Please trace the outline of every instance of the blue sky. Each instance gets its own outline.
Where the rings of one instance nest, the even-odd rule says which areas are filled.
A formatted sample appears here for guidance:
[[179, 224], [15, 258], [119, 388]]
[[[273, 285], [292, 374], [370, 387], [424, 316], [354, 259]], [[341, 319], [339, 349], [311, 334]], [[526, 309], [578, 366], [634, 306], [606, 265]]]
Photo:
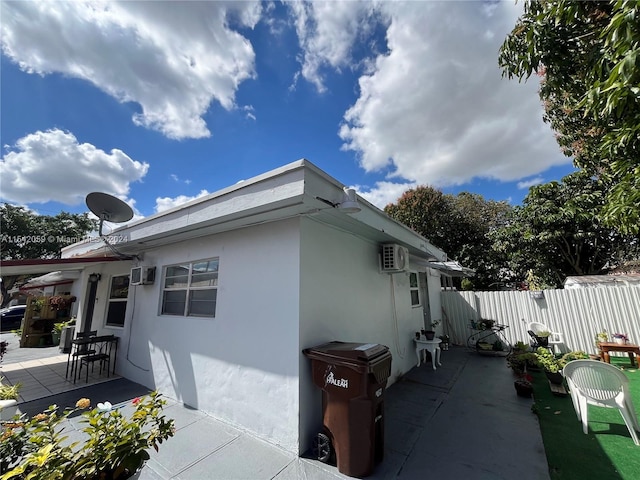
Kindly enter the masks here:
[[301, 158], [309, 160], [381, 208], [415, 185], [432, 185], [448, 193], [470, 191], [491, 199], [520, 203], [529, 185], [559, 179], [573, 170], [570, 159], [560, 154], [551, 130], [543, 122], [536, 78], [522, 84], [502, 78], [497, 63], [499, 47], [523, 8], [513, 2], [177, 2], [2, 2], [2, 19], [0, 200], [46, 214], [87, 211], [83, 199], [90, 191], [108, 192], [130, 203], [139, 219]]

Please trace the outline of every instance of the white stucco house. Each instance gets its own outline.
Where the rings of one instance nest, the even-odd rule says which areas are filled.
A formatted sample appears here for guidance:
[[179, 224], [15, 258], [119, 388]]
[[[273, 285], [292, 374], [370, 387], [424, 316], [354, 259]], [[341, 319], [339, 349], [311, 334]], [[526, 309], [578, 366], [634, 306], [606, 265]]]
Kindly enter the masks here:
[[[385, 344], [392, 353], [391, 384], [416, 364], [413, 342], [414, 332], [441, 318], [441, 276], [446, 254], [360, 197], [307, 160], [300, 160], [188, 203], [119, 228], [110, 233], [111, 248], [98, 241], [77, 243], [63, 250], [63, 259], [50, 269], [80, 268], [81, 275], [72, 292], [79, 297], [77, 314], [81, 323], [93, 316], [91, 329], [121, 337], [116, 368], [119, 374], [245, 430], [290, 452], [303, 453], [321, 426], [321, 391], [312, 383], [310, 361], [302, 353], [302, 349], [333, 340]], [[381, 265], [383, 244], [390, 257]]]

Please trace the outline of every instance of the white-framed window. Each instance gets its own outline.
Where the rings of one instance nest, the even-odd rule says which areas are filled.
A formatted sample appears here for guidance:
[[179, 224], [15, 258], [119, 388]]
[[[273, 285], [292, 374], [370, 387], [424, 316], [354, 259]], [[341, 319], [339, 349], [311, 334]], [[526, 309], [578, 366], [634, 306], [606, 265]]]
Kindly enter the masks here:
[[117, 275], [111, 277], [108, 302], [107, 308], [106, 321], [107, 326], [123, 327], [125, 322], [125, 317], [129, 286], [129, 274]]
[[409, 281], [411, 301], [411, 306], [421, 306], [420, 299], [418, 274], [415, 272], [410, 272], [409, 277]]
[[215, 317], [217, 298], [218, 278], [219, 258], [215, 258], [164, 266], [163, 286], [161, 309], [161, 314], [168, 315], [210, 317]]

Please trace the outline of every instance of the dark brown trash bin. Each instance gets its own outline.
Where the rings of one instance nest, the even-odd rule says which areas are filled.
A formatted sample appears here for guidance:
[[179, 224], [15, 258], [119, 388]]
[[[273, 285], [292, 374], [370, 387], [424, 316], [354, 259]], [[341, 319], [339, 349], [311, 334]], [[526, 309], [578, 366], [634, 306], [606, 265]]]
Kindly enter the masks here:
[[304, 354], [312, 360], [312, 373], [314, 384], [323, 390], [322, 402], [323, 422], [335, 450], [338, 470], [343, 474], [355, 477], [363, 477], [371, 474], [376, 464], [382, 461], [384, 453], [384, 392], [391, 369], [391, 354], [386, 346], [378, 344], [348, 343], [335, 341], [303, 350]]

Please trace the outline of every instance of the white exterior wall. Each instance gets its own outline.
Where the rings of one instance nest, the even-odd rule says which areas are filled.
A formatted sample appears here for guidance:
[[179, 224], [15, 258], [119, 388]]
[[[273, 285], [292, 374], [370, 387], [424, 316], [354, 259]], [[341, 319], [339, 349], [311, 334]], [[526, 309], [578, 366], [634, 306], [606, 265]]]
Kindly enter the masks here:
[[301, 353], [301, 349], [336, 340], [340, 341], [384, 344], [389, 347], [392, 355], [392, 366], [388, 386], [417, 363], [413, 341], [415, 331], [423, 327], [423, 307], [411, 307], [408, 273], [388, 274], [379, 273], [378, 255], [380, 251], [380, 245], [306, 218], [301, 220], [300, 337], [300, 431], [301, 453], [309, 446], [312, 438], [322, 425], [321, 412], [321, 390], [313, 384], [311, 376], [311, 361]]
[[[298, 323], [299, 249], [298, 220], [287, 220], [182, 242], [145, 252], [141, 265], [152, 265], [157, 267], [155, 284], [130, 287], [126, 326], [121, 330], [117, 372], [124, 376], [267, 440], [293, 452], [298, 452]], [[186, 317], [159, 315], [164, 265], [205, 259], [219, 256], [219, 285], [215, 318]], [[99, 300], [94, 318], [100, 316]], [[103, 275], [102, 288], [109, 287]]]

